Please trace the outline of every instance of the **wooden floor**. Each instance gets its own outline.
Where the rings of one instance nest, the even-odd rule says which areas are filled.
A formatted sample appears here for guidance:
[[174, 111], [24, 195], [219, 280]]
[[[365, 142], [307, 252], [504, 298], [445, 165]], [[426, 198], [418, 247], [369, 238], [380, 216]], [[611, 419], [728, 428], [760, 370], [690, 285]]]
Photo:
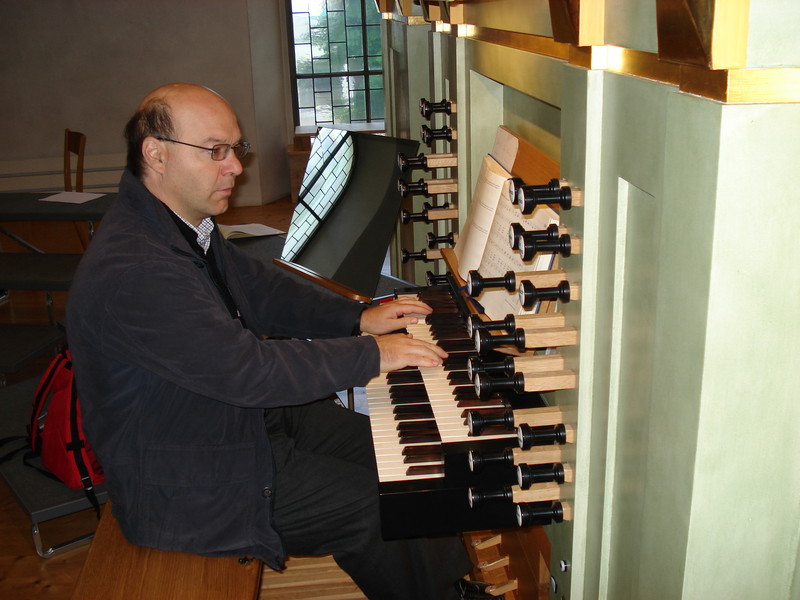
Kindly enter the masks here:
[[[0, 598], [11, 600], [69, 600], [89, 546], [77, 548], [48, 559], [40, 559], [34, 550], [28, 518], [5, 484], [0, 482]], [[279, 573], [265, 569], [260, 598], [274, 600], [363, 600], [363, 596], [347, 575], [338, 568], [330, 557], [292, 557], [286, 571]], [[15, 223], [2, 225], [48, 252], [81, 252], [86, 237], [83, 224], [61, 223]], [[294, 206], [287, 199], [262, 206], [233, 208], [217, 220], [223, 224], [260, 223], [287, 231]], [[45, 293], [11, 290], [9, 299], [0, 305], [0, 323], [26, 322], [47, 323]], [[96, 522], [93, 512], [90, 510], [42, 524], [41, 531], [44, 543], [71, 539], [93, 530]], [[8, 384], [39, 376], [48, 363], [42, 361], [19, 373], [8, 377]], [[53, 298], [56, 317], [63, 321], [66, 293], [56, 293]], [[0, 242], [2, 251], [23, 251], [20, 246], [4, 237]]]

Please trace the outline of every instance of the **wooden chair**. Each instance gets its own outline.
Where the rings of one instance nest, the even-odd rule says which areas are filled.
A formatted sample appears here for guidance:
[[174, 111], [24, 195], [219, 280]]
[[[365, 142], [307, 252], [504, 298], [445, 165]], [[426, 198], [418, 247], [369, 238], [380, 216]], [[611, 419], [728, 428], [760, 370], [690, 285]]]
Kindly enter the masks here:
[[64, 154], [64, 187], [65, 191], [73, 191], [72, 180], [72, 155], [76, 155], [75, 184], [74, 191], [83, 192], [83, 171], [86, 137], [84, 134], [65, 129]]

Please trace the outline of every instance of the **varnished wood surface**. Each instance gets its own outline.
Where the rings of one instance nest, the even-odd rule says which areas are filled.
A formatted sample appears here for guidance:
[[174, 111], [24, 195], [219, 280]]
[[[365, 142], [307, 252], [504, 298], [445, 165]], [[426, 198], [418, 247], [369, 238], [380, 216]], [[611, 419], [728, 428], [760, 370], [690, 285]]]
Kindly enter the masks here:
[[[0, 481], [0, 598], [4, 600], [69, 600], [87, 555], [88, 546], [80, 547], [42, 560], [35, 552], [27, 516], [4, 483]], [[338, 568], [330, 557], [292, 557], [288, 563], [289, 569], [281, 574], [265, 568], [259, 598], [273, 600], [364, 600], [363, 596], [347, 575]], [[0, 223], [47, 252], [82, 252], [85, 235], [85, 224], [37, 222]], [[0, 304], [0, 323], [48, 323], [44, 292], [12, 290], [8, 300]], [[294, 206], [287, 199], [263, 206], [234, 208], [218, 219], [222, 224], [260, 223], [287, 231]], [[92, 510], [88, 510], [42, 524], [41, 530], [43, 541], [71, 539], [95, 529], [97, 522]], [[8, 383], [39, 376], [46, 366], [46, 361], [41, 361], [22, 372], [8, 377]], [[63, 322], [67, 293], [57, 291], [53, 296], [56, 317]], [[0, 250], [8, 252], [24, 251], [21, 246], [0, 235]]]
[[193, 554], [165, 551], [129, 544], [124, 537], [118, 523], [112, 513], [110, 504], [106, 504], [72, 597], [73, 600], [134, 600], [163, 597], [172, 600], [254, 600], [258, 594], [262, 568], [261, 561], [241, 562], [235, 557], [204, 557]]

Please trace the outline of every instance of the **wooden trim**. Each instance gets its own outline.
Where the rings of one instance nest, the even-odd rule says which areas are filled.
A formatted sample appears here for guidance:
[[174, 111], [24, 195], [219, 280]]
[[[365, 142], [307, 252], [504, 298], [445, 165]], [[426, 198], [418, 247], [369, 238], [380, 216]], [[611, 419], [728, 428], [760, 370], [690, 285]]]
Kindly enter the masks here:
[[337, 282], [296, 263], [289, 262], [279, 258], [273, 259], [274, 264], [284, 268], [321, 286], [331, 291], [360, 302], [371, 303], [372, 298], [361, 293], [343, 284]]
[[664, 60], [718, 70], [745, 67], [747, 50], [749, 22], [749, 0], [656, 0], [656, 8], [659, 57]]

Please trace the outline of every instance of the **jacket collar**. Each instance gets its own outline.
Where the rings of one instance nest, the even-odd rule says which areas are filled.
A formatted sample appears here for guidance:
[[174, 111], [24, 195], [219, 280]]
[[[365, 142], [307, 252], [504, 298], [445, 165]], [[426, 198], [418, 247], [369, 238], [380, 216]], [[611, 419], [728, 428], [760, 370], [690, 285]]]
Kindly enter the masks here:
[[170, 215], [170, 209], [146, 187], [142, 181], [125, 168], [119, 186], [120, 196], [127, 210], [135, 214], [146, 221], [146, 227], [169, 245], [183, 252], [195, 253], [191, 246]]

